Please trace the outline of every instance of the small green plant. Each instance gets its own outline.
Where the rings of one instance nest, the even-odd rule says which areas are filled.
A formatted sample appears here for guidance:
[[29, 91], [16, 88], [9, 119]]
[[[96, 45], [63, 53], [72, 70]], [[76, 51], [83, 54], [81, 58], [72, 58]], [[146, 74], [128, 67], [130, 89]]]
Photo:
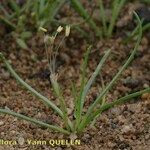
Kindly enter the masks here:
[[[76, 119], [71, 120], [68, 115], [67, 108], [65, 101], [65, 97], [64, 97], [60, 86], [57, 80], [57, 74], [55, 70], [55, 65], [56, 57], [58, 53], [58, 50], [61, 44], [55, 48], [54, 42], [58, 33], [62, 32], [63, 27], [58, 27], [57, 31], [54, 35], [50, 36], [44, 33], [45, 39], [44, 37], [45, 46], [47, 47], [47, 44], [50, 44], [51, 50], [54, 50], [54, 54], [52, 51], [49, 52], [47, 48], [46, 49], [48, 62], [49, 62], [50, 75], [50, 79], [52, 84], [53, 90], [56, 96], [59, 100], [59, 107], [57, 106], [50, 100], [38, 92], [20, 78], [10, 65], [3, 55], [4, 54], [0, 53], [0, 58], [4, 63], [11, 74], [19, 83], [34, 95], [40, 100], [47, 106], [53, 109], [63, 120], [65, 126], [61, 127], [54, 125], [50, 125], [41, 121], [35, 119], [12, 111], [7, 109], [0, 108], [0, 113], [7, 114], [20, 118], [38, 125], [44, 127], [60, 132], [66, 134], [76, 133], [77, 134], [81, 133], [86, 127], [102, 113], [107, 110], [115, 106], [123, 103], [128, 101], [133, 98], [137, 97], [143, 94], [143, 93], [150, 92], [150, 88], [145, 89], [128, 95], [120, 98], [109, 103], [104, 100], [107, 94], [112, 87], [119, 78], [122, 73], [132, 61], [139, 46], [142, 36], [142, 29], [141, 22], [137, 14], [135, 14], [138, 20], [138, 39], [134, 48], [127, 60], [114, 77], [111, 82], [104, 86], [102, 92], [98, 96], [94, 102], [89, 106], [87, 111], [84, 115], [83, 110], [86, 97], [90, 89], [106, 60], [110, 54], [111, 50], [107, 50], [89, 80], [86, 80], [86, 70], [91, 47], [88, 48], [86, 53], [84, 59], [82, 67], [81, 84], [80, 89], [77, 89], [74, 83], [72, 86], [72, 91], [75, 103], [74, 112], [74, 118]], [[69, 36], [70, 31], [70, 27], [67, 25], [65, 32], [65, 37]], [[47, 32], [47, 30], [43, 28], [40, 28], [42, 31]]]
[[65, 0], [48, 0], [50, 1], [46, 0], [31, 0], [30, 4], [31, 3], [32, 16], [34, 17], [36, 23], [36, 27], [39, 28], [40, 26], [44, 27], [49, 25], [53, 20], [55, 16], [58, 12], [58, 11], [61, 7], [64, 4]]
[[[5, 2], [9, 7], [8, 8], [3, 4], [4, 3], [0, 4], [0, 9], [2, 13], [2, 15], [0, 15], [0, 21], [4, 23], [11, 28], [12, 34], [12, 35], [15, 39], [18, 45], [22, 48], [27, 49], [28, 47], [26, 43], [26, 42], [32, 35], [33, 31], [37, 31], [38, 30], [40, 26], [46, 26], [50, 25], [55, 16], [58, 12], [58, 11], [65, 1], [66, 0], [48, 0], [50, 1], [44, 0], [28, 0], [21, 6], [15, 1], [13, 0], [9, 0], [11, 1]], [[9, 11], [6, 10], [8, 9]]]
[[[17, 4], [16, 1], [12, 0], [8, 1], [1, 4], [0, 5], [1, 14], [0, 17], [0, 21], [6, 24], [10, 29], [12, 31], [11, 34], [16, 41], [17, 44], [22, 48], [26, 49], [28, 48], [26, 42], [26, 40], [32, 36], [32, 33], [27, 29], [26, 24], [27, 17], [25, 13], [25, 10], [29, 7], [29, 3], [25, 3], [22, 7]], [[5, 3], [7, 4], [6, 6], [4, 5]], [[7, 10], [8, 8], [8, 12]]]
[[99, 27], [89, 14], [79, 0], [71, 0], [71, 2], [75, 10], [79, 13], [81, 17], [86, 20], [89, 25], [95, 32], [100, 38], [105, 37], [110, 38], [112, 35], [115, 25], [117, 19], [119, 15], [120, 11], [124, 5], [126, 1], [127, 0], [114, 0], [112, 6], [112, 11], [111, 11], [112, 13], [111, 18], [108, 26], [107, 23], [107, 18], [105, 10], [103, 3], [103, 0], [99, 0], [100, 14], [102, 22], [102, 27]]

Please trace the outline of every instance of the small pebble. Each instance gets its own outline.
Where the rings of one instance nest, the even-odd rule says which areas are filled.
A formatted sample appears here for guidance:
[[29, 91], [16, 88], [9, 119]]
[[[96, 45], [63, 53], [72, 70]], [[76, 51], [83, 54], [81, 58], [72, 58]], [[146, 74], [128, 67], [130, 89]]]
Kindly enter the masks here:
[[114, 107], [116, 108], [113, 108], [111, 109], [111, 113], [114, 115], [119, 115], [121, 112], [120, 108]]
[[89, 142], [90, 138], [91, 138], [89, 134], [84, 134], [82, 138], [83, 141], [88, 142]]
[[19, 137], [18, 140], [19, 145], [24, 145], [25, 141], [26, 140], [22, 137]]
[[148, 88], [149, 86], [149, 85], [145, 83], [143, 86], [144, 88]]
[[150, 100], [150, 93], [144, 93], [141, 98], [143, 99], [141, 100]]
[[68, 115], [71, 115], [73, 110], [71, 108], [67, 108]]
[[77, 135], [72, 133], [69, 137], [72, 141], [73, 140], [77, 139]]
[[3, 132], [1, 132], [0, 135], [2, 135], [2, 136], [6, 134]]
[[16, 56], [12, 53], [8, 56], [13, 60], [16, 60]]
[[0, 126], [4, 125], [4, 122], [2, 121], [0, 121]]
[[109, 146], [107, 147], [114, 148], [112, 147], [116, 146], [116, 144], [111, 142], [110, 140], [107, 144]]
[[126, 121], [125, 117], [121, 115], [120, 114], [117, 118], [120, 124], [124, 124]]
[[141, 111], [142, 106], [139, 104], [132, 104], [128, 106], [128, 110], [134, 113], [140, 113]]
[[132, 77], [127, 77], [127, 78], [123, 80], [123, 84], [131, 88], [135, 88], [139, 85], [139, 81], [136, 79], [130, 78]]
[[1, 75], [3, 80], [8, 80], [10, 77], [10, 73], [6, 71], [2, 70], [2, 74]]
[[149, 135], [145, 135], [145, 139], [147, 140], [150, 139], [150, 135], [148, 134]]
[[121, 131], [125, 134], [129, 134], [133, 132], [134, 132], [134, 129], [131, 123], [130, 125], [128, 125], [124, 126], [122, 130]]

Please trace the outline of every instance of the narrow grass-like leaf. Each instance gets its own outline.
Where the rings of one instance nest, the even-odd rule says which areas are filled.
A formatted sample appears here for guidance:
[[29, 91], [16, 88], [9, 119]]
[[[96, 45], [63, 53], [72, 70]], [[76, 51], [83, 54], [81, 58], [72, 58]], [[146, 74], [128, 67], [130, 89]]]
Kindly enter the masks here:
[[[24, 87], [28, 90], [40, 100], [47, 106], [51, 108], [56, 112], [57, 112], [58, 115], [62, 118], [64, 118], [64, 115], [62, 111], [52, 102], [47, 98], [46, 97], [42, 95], [34, 89], [20, 78], [10, 65], [3, 55], [4, 54], [0, 53], [0, 59], [2, 59], [2, 60], [5, 64], [7, 68], [14, 78]], [[69, 120], [71, 119], [68, 119], [67, 122], [71, 130], [73, 131], [73, 126], [71, 121]]]
[[78, 105], [77, 114], [77, 126], [78, 126], [81, 120], [82, 111], [85, 100], [86, 97], [89, 91], [89, 90], [94, 82], [96, 78], [103, 66], [111, 51], [112, 50], [108, 50], [103, 57], [99, 63], [96, 69], [86, 84], [81, 92], [81, 96], [80, 96]]
[[54, 17], [62, 6], [64, 4], [65, 0], [53, 0], [53, 3], [52, 4], [49, 8], [51, 9], [50, 14], [51, 18], [50, 19], [51, 21], [53, 17], [54, 19]]
[[138, 21], [139, 30], [139, 34], [137, 42], [134, 48], [134, 49], [129, 57], [123, 66], [120, 68], [118, 72], [108, 85], [107, 85], [100, 95], [98, 96], [94, 102], [89, 108], [85, 116], [84, 116], [82, 121], [79, 126], [78, 131], [81, 132], [85, 127], [86, 126], [91, 114], [93, 113], [94, 109], [98, 103], [100, 103], [103, 98], [112, 87], [119, 78], [122, 73], [127, 67], [131, 62], [133, 59], [138, 48], [142, 38], [142, 24], [137, 14], [134, 12], [135, 15]]
[[[100, 73], [101, 81], [102, 90], [106, 89], [105, 88], [104, 82], [101, 74]], [[106, 96], [104, 96], [100, 104], [99, 104], [101, 107], [105, 104], [106, 100]], [[95, 116], [91, 124], [91, 126], [94, 126], [95, 122], [96, 124], [96, 119], [100, 116], [98, 115], [96, 116]], [[101, 91], [100, 90], [100, 92], [101, 92]], [[91, 118], [92, 118], [92, 117], [91, 116]]]
[[6, 9], [0, 4], [0, 9], [4, 14], [6, 17], [7, 18], [11, 17], [10, 16], [10, 15]]
[[28, 31], [23, 31], [25, 32], [22, 32], [20, 36], [22, 40], [23, 39], [27, 39], [31, 37], [32, 35], [32, 33]]
[[82, 5], [80, 1], [78, 0], [71, 0], [71, 2], [75, 10], [79, 13], [82, 18], [83, 16], [83, 19], [87, 20], [87, 21], [91, 27], [92, 27], [96, 34], [102, 38], [102, 33], [99, 28], [98, 28], [96, 24], [88, 13]]
[[109, 35], [107, 35], [109, 39], [112, 35], [112, 34], [116, 20], [118, 16], [120, 11], [124, 4], [126, 0], [115, 0], [113, 6], [112, 15], [109, 27], [108, 28], [108, 33], [107, 34]]
[[47, 2], [44, 0], [40, 1], [42, 0], [38, 0], [39, 4], [39, 14], [42, 14], [44, 9], [45, 9], [46, 5], [45, 3]]
[[66, 130], [65, 130], [62, 128], [57, 126], [51, 125], [48, 124], [43, 122], [30, 117], [28, 117], [24, 115], [17, 113], [14, 112], [9, 110], [4, 109], [0, 109], [0, 113], [11, 115], [20, 119], [25, 120], [29, 122], [33, 123], [42, 127], [51, 129], [52, 130], [65, 134], [68, 134], [69, 136], [70, 132]]
[[38, 26], [43, 26], [47, 25], [48, 22], [51, 22], [57, 13], [58, 11], [64, 3], [66, 1], [64, 0], [50, 0], [52, 1], [42, 0], [44, 1], [39, 0], [39, 2], [37, 1], [35, 2], [34, 7], [35, 8], [33, 8], [36, 13], [36, 19], [38, 23]]
[[77, 100], [78, 96], [77, 88], [75, 84], [73, 83], [71, 83], [71, 90], [74, 100]]
[[[75, 105], [74, 110], [75, 110], [76, 110], [77, 106], [78, 98], [78, 93], [76, 85], [73, 83], [71, 83], [71, 92], [73, 96], [74, 100], [74, 107]], [[75, 111], [74, 112], [74, 116], [76, 119], [76, 111]]]
[[116, 100], [112, 100], [114, 101], [110, 103], [105, 103], [104, 105], [100, 107], [101, 108], [93, 113], [91, 118], [93, 118], [98, 115], [102, 112], [107, 110], [108, 109], [113, 107], [124, 103], [132, 99], [133, 98], [138, 97], [145, 93], [150, 93], [150, 88], [146, 88], [146, 89], [133, 93], [130, 94], [120, 98]]
[[27, 0], [25, 4], [22, 6], [21, 13], [25, 12], [26, 13], [30, 11], [31, 9], [31, 7], [32, 9], [35, 3], [35, 0]]
[[48, 99], [42, 95], [34, 89], [20, 78], [17, 74], [13, 69], [6, 59], [5, 58], [1, 52], [0, 54], [0, 58], [5, 64], [7, 68], [14, 78], [24, 87], [28, 90], [34, 95], [38, 98], [45, 104], [49, 107], [53, 109], [55, 111], [63, 118], [63, 112], [53, 103]]
[[21, 8], [19, 6], [16, 2], [17, 1], [11, 0], [9, 2], [11, 6], [12, 10], [13, 9], [17, 15], [18, 17], [20, 14]]
[[19, 46], [23, 49], [28, 49], [28, 47], [24, 40], [19, 38], [17, 38], [16, 41]]
[[[125, 43], [125, 44], [129, 42], [130, 42], [132, 38], [134, 38], [137, 34], [138, 36], [138, 27], [137, 27], [132, 31], [134, 32], [130, 32], [132, 33], [122, 42]], [[150, 30], [150, 23], [149, 23], [145, 25], [144, 25], [142, 29], [142, 33], [143, 32]]]
[[7, 25], [9, 25], [12, 29], [16, 29], [16, 25], [15, 25], [7, 19], [4, 17], [0, 15], [0, 21], [1, 21]]
[[[73, 96], [74, 100], [74, 115], [73, 113], [74, 117], [74, 118], [78, 117], [76, 116], [76, 112], [78, 101], [78, 97], [79, 97], [76, 85], [73, 83], [71, 85], [71, 92]], [[75, 130], [75, 125], [74, 127], [74, 132]]]
[[101, 107], [91, 114], [91, 116], [87, 118], [86, 123], [87, 125], [94, 119], [92, 118], [96, 119], [98, 115], [99, 116], [100, 116], [102, 112], [103, 112], [109, 109], [118, 105], [120, 105], [131, 100], [133, 98], [141, 96], [142, 94], [150, 92], [150, 88], [147, 88], [147, 89], [133, 93], [126, 96], [119, 98], [121, 99], [114, 100], [114, 101], [110, 103], [106, 103], [103, 105]]
[[106, 17], [103, 3], [103, 0], [99, 0], [100, 14], [102, 21], [104, 33], [104, 36], [106, 36], [107, 28], [106, 21]]
[[86, 76], [86, 70], [88, 62], [89, 56], [91, 50], [91, 46], [89, 47], [88, 48], [85, 54], [82, 67], [80, 68], [82, 68], [81, 83], [80, 89], [80, 93], [77, 99], [76, 106], [75, 104], [75, 109], [76, 123], [77, 121], [76, 126], [79, 124], [80, 120], [80, 107], [81, 103], [80, 105], [81, 102], [80, 102], [82, 95], [82, 93], [84, 89], [86, 81], [85, 82]]
[[148, 30], [150, 30], [150, 23], [149, 23], [143, 26], [143, 32], [144, 32]]

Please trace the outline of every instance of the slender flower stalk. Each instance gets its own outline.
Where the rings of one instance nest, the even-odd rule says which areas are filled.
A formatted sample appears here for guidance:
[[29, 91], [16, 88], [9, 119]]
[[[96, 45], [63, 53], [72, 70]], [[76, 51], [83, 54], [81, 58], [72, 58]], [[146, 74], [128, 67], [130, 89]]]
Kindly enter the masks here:
[[52, 36], [46, 35], [44, 34], [45, 39], [47, 36], [47, 40], [44, 41], [45, 45], [45, 48], [48, 62], [49, 66], [50, 74], [50, 80], [52, 84], [52, 87], [56, 96], [59, 100], [60, 107], [63, 113], [63, 119], [66, 127], [69, 131], [69, 127], [72, 131], [73, 130], [73, 126], [71, 122], [68, 117], [67, 108], [63, 95], [63, 94], [57, 80], [58, 80], [58, 74], [56, 74], [56, 58], [58, 54], [58, 51], [65, 40], [66, 37], [69, 36], [70, 32], [70, 26], [66, 26], [65, 35], [62, 39], [58, 46], [56, 46], [54, 45], [54, 41], [59, 33], [63, 31], [63, 27], [61, 26], [59, 26], [56, 31], [56, 33]]

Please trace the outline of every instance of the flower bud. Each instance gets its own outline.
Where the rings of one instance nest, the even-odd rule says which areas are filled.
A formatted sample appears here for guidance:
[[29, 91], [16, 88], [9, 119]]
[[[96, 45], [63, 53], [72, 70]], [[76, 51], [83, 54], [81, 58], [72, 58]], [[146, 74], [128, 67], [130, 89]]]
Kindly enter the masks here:
[[65, 36], [68, 37], [70, 33], [70, 26], [68, 25], [67, 24], [65, 32]]
[[42, 27], [39, 28], [39, 29], [44, 32], [48, 32], [46, 31], [48, 30]]
[[57, 32], [60, 33], [63, 29], [62, 25], [61, 27], [60, 25], [57, 29]]

